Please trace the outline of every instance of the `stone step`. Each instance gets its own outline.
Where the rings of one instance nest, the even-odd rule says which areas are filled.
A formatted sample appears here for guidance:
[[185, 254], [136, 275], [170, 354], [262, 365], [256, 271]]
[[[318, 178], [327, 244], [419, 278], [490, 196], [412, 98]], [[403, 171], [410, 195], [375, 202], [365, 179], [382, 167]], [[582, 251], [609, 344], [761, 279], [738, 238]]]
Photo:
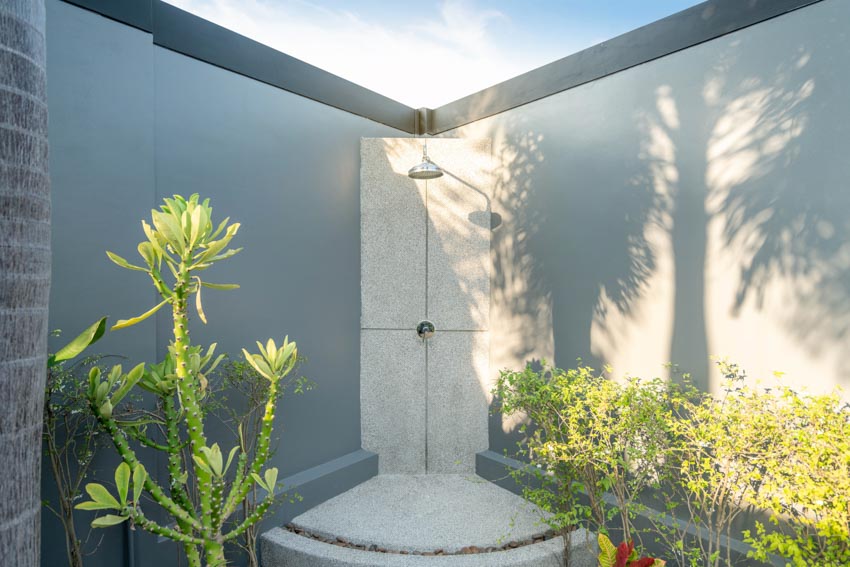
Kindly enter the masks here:
[[[289, 529], [277, 528], [263, 534], [261, 541], [263, 567], [384, 567], [407, 566], [461, 567], [563, 567], [564, 543], [562, 537], [554, 537], [544, 521], [546, 514], [519, 497], [479, 477], [471, 475], [380, 475], [295, 518]], [[570, 562], [571, 567], [596, 567], [596, 542], [585, 531], [571, 533]]]

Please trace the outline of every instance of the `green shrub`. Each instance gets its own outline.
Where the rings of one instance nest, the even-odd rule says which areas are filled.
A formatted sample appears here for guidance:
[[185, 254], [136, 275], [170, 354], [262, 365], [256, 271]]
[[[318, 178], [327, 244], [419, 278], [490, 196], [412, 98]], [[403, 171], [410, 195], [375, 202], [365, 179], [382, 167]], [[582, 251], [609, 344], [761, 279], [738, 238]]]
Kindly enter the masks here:
[[[564, 530], [581, 524], [601, 533], [610, 519], [617, 516], [627, 542], [636, 534], [631, 520], [643, 506], [635, 498], [649, 487], [658, 485], [659, 465], [663, 460], [669, 437], [670, 411], [666, 404], [665, 387], [660, 380], [644, 381], [632, 379], [623, 384], [609, 380], [588, 367], [565, 370], [548, 367], [544, 361], [542, 370], [538, 372], [528, 365], [523, 372], [502, 371], [494, 392], [505, 414], [523, 413], [528, 417], [534, 427], [523, 426], [522, 449], [535, 467], [531, 469], [542, 483], [540, 488], [526, 488], [526, 497], [554, 515], [551, 521], [553, 528]], [[614, 505], [607, 504], [605, 495], [610, 492], [614, 497]]]
[[[736, 365], [721, 360], [717, 365], [723, 377], [722, 396], [715, 397], [686, 386], [667, 386], [658, 380], [613, 382], [586, 366], [564, 371], [545, 366], [538, 372], [529, 367], [521, 372], [503, 371], [494, 391], [505, 414], [524, 413], [528, 419], [521, 445], [541, 486], [524, 488], [527, 499], [554, 513], [553, 527], [562, 528], [583, 524], [604, 534], [606, 522], [617, 516], [627, 542], [635, 531], [631, 519], [639, 511], [653, 523], [655, 540], [675, 563], [695, 567], [731, 565], [734, 558], [724, 540], [742, 536], [752, 547], [749, 557], [768, 562], [770, 553], [790, 560], [794, 566], [836, 567], [850, 565], [850, 408], [836, 396], [803, 396], [784, 386], [769, 388], [747, 386], [746, 374]], [[769, 515], [770, 527], [755, 521], [755, 530], [738, 531], [735, 527], [742, 514], [751, 508]], [[661, 505], [661, 511], [643, 506], [645, 500]], [[522, 479], [526, 471], [519, 471], [514, 478]]]
[[48, 357], [44, 399], [42, 437], [44, 454], [50, 465], [49, 471], [56, 488], [56, 498], [52, 501], [45, 498], [42, 505], [61, 522], [65, 535], [66, 553], [69, 567], [83, 567], [83, 550], [73, 512], [75, 502], [82, 493], [82, 483], [89, 474], [97, 452], [104, 443], [97, 421], [88, 410], [84, 370], [99, 362], [104, 357], [92, 356], [72, 361], [82, 354], [84, 350], [103, 336], [106, 325], [106, 317], [93, 324], [57, 352]]
[[770, 451], [765, 454], [761, 462], [762, 474], [761, 489], [754, 493], [751, 503], [770, 513], [771, 530], [757, 521], [755, 533], [746, 530], [744, 539], [754, 547], [751, 557], [766, 561], [770, 552], [787, 559], [796, 567], [810, 566], [835, 567], [850, 565], [850, 409], [837, 395], [803, 396], [787, 387], [782, 387], [769, 394], [769, 410], [780, 431]]
[[[674, 410], [670, 427], [674, 434], [665, 463], [662, 486], [659, 496], [666, 504], [664, 512], [674, 520], [672, 526], [656, 522], [657, 531], [667, 546], [668, 553], [680, 563], [703, 567], [732, 564], [731, 547], [723, 545], [725, 539], [739, 536], [733, 529], [736, 521], [760, 490], [764, 460], [770, 453], [780, 434], [776, 421], [767, 409], [769, 405], [763, 393], [744, 386], [745, 376], [736, 366], [720, 361], [719, 368], [724, 376], [723, 395], [719, 397], [686, 389], [671, 397], [670, 402]], [[693, 528], [703, 537], [688, 537]]]

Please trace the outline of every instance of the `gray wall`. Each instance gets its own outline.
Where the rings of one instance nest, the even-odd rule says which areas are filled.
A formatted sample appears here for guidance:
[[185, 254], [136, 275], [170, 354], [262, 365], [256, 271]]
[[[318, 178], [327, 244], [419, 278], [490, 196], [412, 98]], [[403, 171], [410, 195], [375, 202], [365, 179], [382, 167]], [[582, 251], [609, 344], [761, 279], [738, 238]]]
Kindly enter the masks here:
[[[194, 340], [202, 344], [217, 341], [222, 351], [235, 353], [259, 339], [289, 335], [308, 359], [300, 371], [318, 385], [311, 393], [284, 399], [276, 425], [282, 441], [273, 463], [284, 477], [359, 450], [359, 137], [400, 136], [402, 132], [152, 45], [151, 35], [57, 0], [48, 0], [48, 62], [54, 258], [50, 326], [72, 334], [104, 314], [113, 321], [140, 313], [155, 303], [154, 293], [143, 275], [115, 267], [104, 255], [106, 248], [130, 259], [143, 235], [140, 223], [165, 195], [198, 193], [211, 198], [216, 215], [244, 223], [234, 243], [246, 250], [209, 273], [211, 281], [241, 283], [240, 291], [205, 293], [206, 327], [194, 321]], [[169, 341], [169, 315], [164, 313], [156, 320], [107, 335], [94, 350], [146, 361], [157, 361]], [[62, 565], [65, 559], [60, 524], [44, 515], [43, 565]], [[121, 527], [107, 530], [102, 549], [88, 565], [121, 565], [125, 557], [123, 533]], [[140, 564], [176, 564], [176, 555], [169, 549], [164, 559], [148, 547]], [[98, 465], [108, 480], [114, 467], [110, 448]], [[91, 514], [80, 514], [83, 527]], [[52, 490], [45, 475], [45, 492]]]
[[[850, 160], [850, 108], [847, 104], [850, 61], [850, 2], [828, 0], [786, 15], [449, 132], [445, 136], [494, 137], [494, 157], [500, 162], [493, 206], [503, 223], [494, 230], [492, 250], [491, 371], [546, 358], [565, 368], [581, 357], [588, 364], [612, 364], [615, 375], [667, 376], [664, 363], [673, 361], [705, 388], [717, 389], [719, 377], [710, 368], [709, 355], [727, 356], [767, 381], [774, 370], [787, 372], [784, 381], [820, 392], [850, 383], [844, 356], [850, 329]], [[514, 423], [491, 419], [491, 449], [514, 449]]]

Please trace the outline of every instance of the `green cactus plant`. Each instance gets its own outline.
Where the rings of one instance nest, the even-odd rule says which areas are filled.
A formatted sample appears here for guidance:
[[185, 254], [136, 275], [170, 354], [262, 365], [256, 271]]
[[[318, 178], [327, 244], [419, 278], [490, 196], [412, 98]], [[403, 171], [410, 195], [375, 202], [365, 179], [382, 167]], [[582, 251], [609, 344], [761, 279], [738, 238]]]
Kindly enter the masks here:
[[[219, 567], [226, 564], [224, 546], [261, 520], [273, 502], [278, 473], [276, 468], [263, 469], [269, 456], [274, 414], [283, 379], [293, 368], [297, 359], [297, 345], [285, 338], [280, 347], [270, 338], [265, 345], [258, 342], [259, 354], [242, 350], [247, 362], [269, 382], [262, 423], [252, 459], [236, 445], [225, 454], [217, 443], [208, 445], [201, 402], [207, 391], [207, 377], [224, 357], [215, 355], [215, 343], [205, 350], [190, 341], [188, 318], [189, 302], [193, 295], [199, 320], [206, 323], [201, 297], [202, 288], [229, 290], [239, 286], [231, 284], [213, 284], [201, 279], [198, 273], [242, 250], [227, 248], [240, 227], [238, 223], [229, 224], [229, 217], [214, 228], [209, 200], [201, 202], [196, 194], [187, 199], [177, 195], [152, 213], [152, 227], [145, 221], [141, 222], [147, 239], [137, 246], [144, 265], [134, 265], [112, 252], [106, 252], [112, 261], [123, 268], [147, 273], [163, 300], [159, 304], [136, 318], [118, 321], [111, 329], [125, 328], [143, 321], [168, 304], [173, 315], [173, 339], [163, 362], [153, 365], [140, 364], [125, 373], [119, 364], [105, 375], [95, 367], [89, 375], [88, 399], [91, 409], [111, 439], [123, 461], [114, 474], [118, 498], [100, 483], [85, 486], [91, 500], [76, 507], [86, 510], [109, 510], [115, 512], [95, 519], [92, 527], [104, 527], [128, 521], [139, 527], [182, 544], [191, 567]], [[148, 421], [117, 422], [112, 415], [113, 409], [137, 386], [159, 397], [162, 417], [156, 424], [166, 437], [163, 443], [146, 435]], [[167, 491], [144, 470], [129, 440], [167, 453], [169, 483]], [[142, 508], [142, 493], [173, 517], [174, 523], [168, 526], [149, 520]], [[236, 513], [257, 485], [268, 493], [248, 517], [237, 518]], [[170, 286], [162, 273], [163, 263], [174, 278]]]

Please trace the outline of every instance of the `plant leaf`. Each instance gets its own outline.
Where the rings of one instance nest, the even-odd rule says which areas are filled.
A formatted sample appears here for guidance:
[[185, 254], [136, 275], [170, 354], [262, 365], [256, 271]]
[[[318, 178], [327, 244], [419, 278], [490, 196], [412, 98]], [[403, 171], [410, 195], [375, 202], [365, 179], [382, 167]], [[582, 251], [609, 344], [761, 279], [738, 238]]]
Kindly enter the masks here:
[[113, 394], [111, 397], [112, 406], [115, 407], [139, 381], [144, 376], [145, 363], [141, 363], [133, 368], [128, 374], [124, 376], [121, 385]]
[[91, 523], [91, 527], [96, 528], [103, 528], [119, 524], [127, 520], [129, 518], [125, 516], [120, 516], [108, 514], [107, 515], [97, 518]]
[[146, 221], [142, 220], [143, 231], [144, 231], [151, 245], [160, 257], [167, 256], [167, 255], [163, 247], [165, 243], [165, 239], [163, 235], [153, 231]]
[[100, 382], [101, 370], [97, 367], [93, 367], [89, 372], [88, 380], [89, 380], [88, 390], [87, 393], [90, 398], [96, 397], [96, 393]]
[[231, 217], [226, 217], [219, 225], [213, 233], [209, 235], [208, 239], [212, 240], [216, 238], [222, 231], [227, 225]]
[[104, 486], [96, 483], [88, 483], [85, 488], [92, 500], [100, 504], [116, 509], [120, 509], [120, 504], [108, 491]]
[[264, 479], [267, 487], [270, 494], [273, 495], [277, 480], [278, 472], [278, 468], [270, 468], [265, 471], [264, 475]]
[[179, 223], [179, 212], [176, 218], [170, 214], [154, 210], [152, 213], [152, 221], [157, 231], [161, 233], [165, 237], [167, 242], [179, 256], [182, 256], [185, 250], [184, 243], [184, 236]]
[[120, 256], [109, 251], [105, 252], [109, 258], [116, 264], [121, 267], [132, 270], [138, 271], [147, 272], [148, 270], [142, 267], [130, 264], [127, 260]]
[[87, 501], [76, 505], [75, 509], [91, 511], [96, 510], [109, 509], [113, 509], [113, 507], [108, 505], [103, 504], [93, 501]]
[[62, 348], [49, 359], [48, 366], [52, 366], [56, 363], [74, 358], [78, 355], [86, 348], [100, 339], [105, 332], [107, 318], [103, 317], [86, 329], [70, 342]]
[[236, 453], [239, 449], [239, 446], [234, 446], [231, 450], [228, 456], [223, 472], [226, 473], [226, 472], [229, 468]]
[[127, 497], [129, 490], [130, 474], [131, 476], [129, 465], [125, 462], [123, 462], [116, 468], [114, 476], [120, 502], [122, 506], [125, 506], [127, 502]]
[[94, 399], [98, 404], [102, 404], [108, 391], [109, 385], [106, 381], [101, 381], [96, 385]]
[[153, 245], [148, 241], [143, 241], [136, 247], [139, 253], [149, 267], [152, 268], [156, 265], [157, 253]]
[[270, 493], [271, 492], [265, 483], [265, 481], [257, 474], [252, 472], [251, 476], [258, 485], [265, 490]]
[[157, 312], [169, 300], [165, 299], [157, 305], [148, 311], [134, 318], [126, 320], [119, 320], [116, 324], [112, 326], [111, 330], [115, 330], [125, 328], [136, 324], [148, 318]]
[[133, 479], [133, 486], [134, 496], [133, 501], [136, 506], [139, 503], [147, 475], [143, 465], [139, 463], [134, 467], [132, 481]]
[[216, 476], [222, 476], [223, 457], [219, 445], [215, 443], [210, 447], [201, 447], [200, 450], [203, 453], [206, 463]]
[[112, 417], [113, 407], [109, 399], [106, 399], [103, 403], [99, 408], [99, 412], [104, 418], [108, 419]]
[[[253, 355], [243, 348], [243, 354], [247, 362], [260, 374], [270, 380], [274, 380], [274, 376], [272, 375], [271, 370], [260, 355]], [[259, 365], [262, 364], [262, 367]]]
[[633, 544], [630, 540], [629, 542], [622, 542], [617, 548], [617, 553], [615, 563], [615, 567], [626, 567], [628, 561], [631, 556], [634, 549]]
[[243, 250], [244, 249], [240, 247], [235, 249], [230, 249], [223, 253], [213, 257], [209, 258], [205, 258], [204, 261], [211, 263], [220, 261], [231, 257]]
[[237, 284], [218, 284], [206, 282], [202, 282], [201, 285], [208, 288], [212, 289], [223, 290], [229, 290], [238, 289], [240, 286]]
[[195, 305], [200, 319], [205, 325], [207, 323], [207, 319], [203, 310], [201, 296], [201, 290], [202, 286], [198, 284], [197, 288]]
[[206, 461], [197, 455], [193, 455], [192, 457], [197, 467], [198, 467], [205, 472], [209, 474], [213, 474], [213, 472]]
[[617, 549], [605, 534], [599, 533], [598, 538], [598, 543], [600, 551], [598, 558], [599, 564], [600, 567], [612, 567], [615, 565], [617, 558]]
[[201, 206], [196, 206], [190, 216], [191, 226], [189, 240], [189, 247], [192, 248], [197, 244], [198, 239], [202, 232], [202, 216], [203, 210]]

